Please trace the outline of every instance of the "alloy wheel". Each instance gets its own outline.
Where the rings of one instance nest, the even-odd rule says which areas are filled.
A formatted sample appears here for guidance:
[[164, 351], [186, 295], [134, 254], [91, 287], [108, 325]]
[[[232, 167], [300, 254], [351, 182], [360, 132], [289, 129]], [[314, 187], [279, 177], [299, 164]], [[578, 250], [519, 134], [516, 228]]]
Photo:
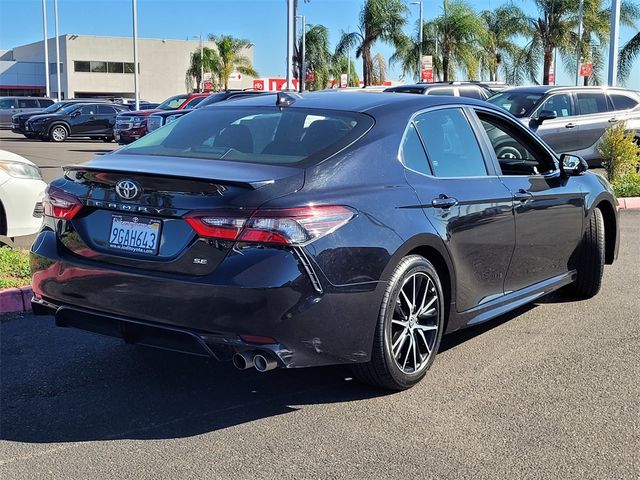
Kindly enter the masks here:
[[416, 272], [405, 279], [399, 291], [392, 314], [390, 334], [391, 354], [397, 367], [405, 373], [414, 374], [425, 368], [434, 352], [434, 346], [437, 342], [441, 302], [434, 282], [426, 272]]
[[52, 131], [51, 135], [52, 135], [53, 140], [57, 142], [63, 141], [66, 137], [66, 130], [62, 127], [55, 127]]

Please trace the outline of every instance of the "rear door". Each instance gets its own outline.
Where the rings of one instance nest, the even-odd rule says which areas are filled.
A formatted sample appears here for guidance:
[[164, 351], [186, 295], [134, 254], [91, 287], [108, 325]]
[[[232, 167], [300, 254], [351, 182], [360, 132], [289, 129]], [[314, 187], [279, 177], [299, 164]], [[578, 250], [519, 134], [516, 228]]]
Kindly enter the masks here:
[[[486, 133], [484, 139], [491, 147], [501, 180], [514, 197], [516, 241], [515, 249], [505, 281], [505, 292], [516, 291], [536, 283], [569, 272], [582, 235], [582, 224], [585, 213], [584, 196], [575, 177], [566, 178], [561, 176], [555, 164], [553, 155], [524, 129], [507, 118], [493, 112], [476, 109], [477, 114]], [[506, 139], [519, 152], [519, 156], [504, 155], [508, 151], [502, 148]]]
[[556, 114], [557, 118], [545, 121], [537, 128], [536, 133], [555, 151], [559, 153], [564, 153], [578, 150], [580, 148], [579, 131], [579, 124], [576, 117], [576, 110], [573, 97], [570, 92], [552, 94], [543, 101], [532, 116], [535, 119], [543, 110], [550, 111]]
[[583, 152], [585, 159], [590, 159], [600, 157], [595, 150], [595, 144], [599, 141], [607, 127], [611, 125], [610, 119], [615, 116], [609, 110], [607, 99], [604, 92], [593, 91], [591, 92], [579, 92], [575, 93], [577, 112], [579, 116], [579, 145], [578, 150], [590, 150], [587, 152]]
[[99, 130], [99, 126], [100, 122], [98, 116], [97, 105], [85, 105], [74, 111], [71, 115], [70, 123], [71, 129], [71, 134], [80, 136], [92, 134]]
[[31, 113], [41, 111], [42, 109], [39, 104], [37, 99], [29, 98], [18, 98], [18, 108], [21, 113]]
[[498, 177], [492, 165], [485, 161], [486, 154], [480, 146], [464, 109], [456, 107], [435, 109], [417, 115], [407, 129], [402, 149], [402, 159], [407, 169], [407, 179], [416, 191], [424, 212], [449, 249], [454, 264], [458, 286], [456, 302], [458, 311], [464, 311], [504, 294], [503, 283], [515, 244], [515, 228], [513, 214], [512, 195]]
[[103, 133], [111, 135], [113, 134], [113, 128], [115, 124], [115, 120], [117, 111], [113, 106], [107, 105], [98, 105], [97, 110], [97, 118], [99, 122], [98, 127], [99, 133]]

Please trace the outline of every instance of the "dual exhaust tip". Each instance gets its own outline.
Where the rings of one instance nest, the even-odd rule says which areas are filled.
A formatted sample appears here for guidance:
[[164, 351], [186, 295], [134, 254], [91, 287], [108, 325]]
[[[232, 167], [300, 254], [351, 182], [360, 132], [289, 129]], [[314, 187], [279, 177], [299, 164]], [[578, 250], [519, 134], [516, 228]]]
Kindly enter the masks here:
[[253, 367], [260, 372], [266, 372], [275, 369], [277, 366], [277, 362], [273, 355], [268, 353], [258, 351], [257, 353], [254, 351], [244, 351], [233, 354], [232, 362], [235, 367], [240, 370], [245, 370]]

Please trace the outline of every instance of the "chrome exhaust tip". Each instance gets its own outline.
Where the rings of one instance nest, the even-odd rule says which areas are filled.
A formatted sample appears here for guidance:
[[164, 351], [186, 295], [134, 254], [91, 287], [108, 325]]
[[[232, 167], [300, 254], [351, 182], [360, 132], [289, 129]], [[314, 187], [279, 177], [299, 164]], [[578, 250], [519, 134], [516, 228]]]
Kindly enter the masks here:
[[254, 355], [253, 360], [254, 365], [257, 371], [262, 372], [266, 372], [275, 369], [277, 366], [277, 361], [270, 355], [262, 353], [258, 353]]
[[235, 367], [239, 370], [245, 370], [254, 367], [254, 359], [255, 357], [253, 352], [249, 351], [242, 351], [244, 352], [235, 353], [232, 357], [232, 362]]

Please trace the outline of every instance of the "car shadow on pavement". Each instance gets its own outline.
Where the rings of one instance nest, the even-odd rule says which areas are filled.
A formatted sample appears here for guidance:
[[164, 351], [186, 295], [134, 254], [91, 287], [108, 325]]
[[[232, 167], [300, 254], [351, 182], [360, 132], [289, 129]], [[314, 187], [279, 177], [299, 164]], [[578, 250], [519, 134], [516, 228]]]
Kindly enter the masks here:
[[70, 152], [76, 152], [93, 153], [101, 155], [102, 154], [109, 153], [115, 150], [111, 149], [69, 149]]

